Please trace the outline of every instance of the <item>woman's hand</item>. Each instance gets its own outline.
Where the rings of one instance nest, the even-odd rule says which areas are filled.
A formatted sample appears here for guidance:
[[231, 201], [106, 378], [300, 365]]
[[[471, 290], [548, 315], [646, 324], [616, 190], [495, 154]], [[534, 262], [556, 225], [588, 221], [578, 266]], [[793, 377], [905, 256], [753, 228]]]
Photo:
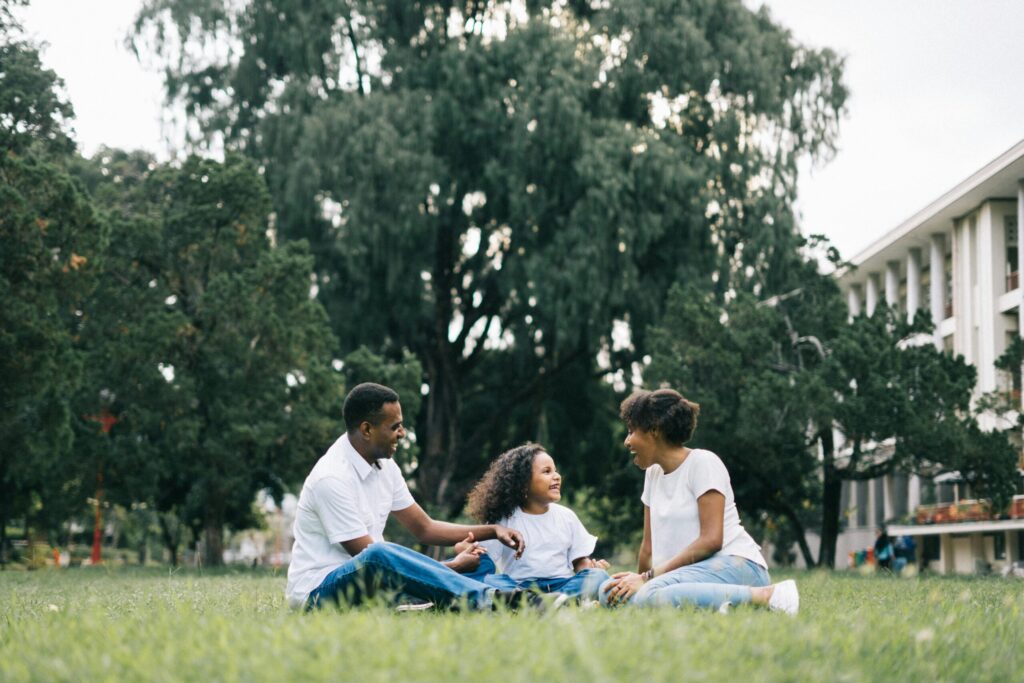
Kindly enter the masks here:
[[525, 549], [525, 542], [520, 532], [500, 525], [494, 525], [495, 538], [504, 545], [515, 550], [515, 559], [520, 559]]
[[620, 572], [612, 575], [613, 581], [608, 584], [605, 590], [607, 594], [608, 602], [612, 606], [625, 603], [642, 587], [646, 580], [642, 574], [631, 572]]

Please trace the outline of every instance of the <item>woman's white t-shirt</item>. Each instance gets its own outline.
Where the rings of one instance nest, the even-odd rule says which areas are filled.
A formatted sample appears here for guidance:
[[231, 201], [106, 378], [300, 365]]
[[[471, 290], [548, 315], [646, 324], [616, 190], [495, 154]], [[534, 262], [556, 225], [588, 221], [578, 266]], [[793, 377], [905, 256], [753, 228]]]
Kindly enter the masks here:
[[500, 525], [519, 531], [524, 536], [525, 550], [521, 558], [515, 559], [513, 550], [496, 541], [486, 541], [482, 543], [495, 563], [499, 572], [506, 574], [516, 581], [532, 579], [571, 578], [574, 574], [572, 561], [593, 554], [597, 538], [587, 531], [574, 512], [568, 508], [557, 504], [551, 504], [544, 514], [529, 514], [518, 508], [507, 518], [499, 521]]
[[653, 465], [646, 469], [642, 502], [650, 508], [652, 555], [653, 566], [658, 566], [673, 558], [700, 536], [700, 524], [697, 499], [706, 492], [716, 490], [725, 496], [722, 554], [739, 556], [753, 561], [763, 567], [767, 567], [759, 547], [741, 525], [728, 472], [720, 458], [711, 451], [695, 448], [673, 472], [666, 475], [660, 465]]

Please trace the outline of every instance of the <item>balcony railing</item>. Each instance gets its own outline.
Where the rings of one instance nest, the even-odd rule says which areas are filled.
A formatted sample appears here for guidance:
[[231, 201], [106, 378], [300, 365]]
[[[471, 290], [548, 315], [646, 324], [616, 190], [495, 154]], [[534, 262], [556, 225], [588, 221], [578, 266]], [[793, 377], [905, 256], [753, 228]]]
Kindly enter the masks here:
[[1015, 271], [1006, 276], [1006, 291], [1009, 292], [1019, 288], [1019, 271]]
[[963, 500], [956, 503], [950, 503], [919, 506], [915, 513], [914, 520], [916, 524], [938, 524], [983, 521], [997, 519], [1024, 519], [1024, 495], [1016, 495], [1012, 500], [1006, 512], [1001, 515], [993, 515], [990, 502], [985, 500]]

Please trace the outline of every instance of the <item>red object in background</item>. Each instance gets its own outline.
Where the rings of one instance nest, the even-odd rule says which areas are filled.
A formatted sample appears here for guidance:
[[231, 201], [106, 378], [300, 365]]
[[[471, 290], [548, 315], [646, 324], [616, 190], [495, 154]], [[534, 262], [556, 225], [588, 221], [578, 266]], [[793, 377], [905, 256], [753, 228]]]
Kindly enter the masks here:
[[[101, 564], [102, 524], [102, 515], [101, 510], [103, 477], [102, 472], [102, 461], [97, 466], [96, 500], [95, 517], [92, 551], [90, 558], [91, 564]], [[107, 409], [103, 409], [99, 415], [86, 415], [85, 419], [99, 422], [103, 433], [108, 436], [113, 426], [118, 422], [118, 418], [111, 413]]]

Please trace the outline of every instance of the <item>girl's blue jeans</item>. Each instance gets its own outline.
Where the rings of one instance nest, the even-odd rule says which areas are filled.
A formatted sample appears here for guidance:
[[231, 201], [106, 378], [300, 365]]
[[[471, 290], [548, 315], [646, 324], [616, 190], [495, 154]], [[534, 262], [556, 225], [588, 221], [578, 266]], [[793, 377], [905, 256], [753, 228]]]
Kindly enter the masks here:
[[[767, 570], [751, 560], [737, 556], [717, 554], [705, 560], [668, 572], [649, 581], [629, 599], [627, 604], [638, 606], [694, 606], [702, 608], [719, 609], [725, 604], [736, 605], [752, 602], [751, 587], [769, 586], [770, 580]], [[603, 605], [609, 606], [605, 582], [600, 589], [600, 599]]]
[[444, 607], [461, 600], [474, 609], [490, 608], [495, 587], [461, 574], [426, 556], [400, 545], [388, 542], [371, 544], [355, 557], [333, 570], [309, 596], [306, 605], [306, 611], [322, 607], [325, 603], [342, 603], [354, 605], [374, 596], [379, 591], [401, 593]]
[[598, 592], [601, 585], [611, 577], [603, 569], [585, 569], [568, 578], [540, 578], [517, 581], [506, 574], [497, 574], [494, 562], [487, 554], [480, 555], [480, 565], [476, 570], [465, 575], [500, 590], [535, 589], [546, 593], [557, 592], [581, 599], [593, 600], [598, 599]]

